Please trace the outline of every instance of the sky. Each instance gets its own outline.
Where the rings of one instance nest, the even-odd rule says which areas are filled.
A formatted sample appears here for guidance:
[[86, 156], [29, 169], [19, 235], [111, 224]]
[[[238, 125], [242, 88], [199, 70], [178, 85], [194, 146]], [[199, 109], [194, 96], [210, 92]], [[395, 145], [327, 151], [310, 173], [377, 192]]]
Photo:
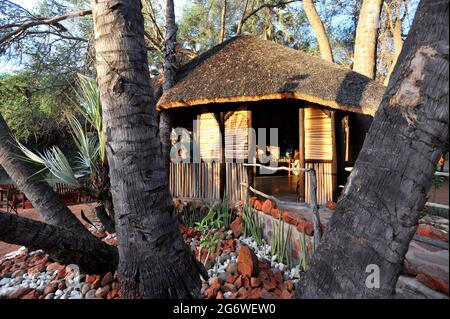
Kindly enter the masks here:
[[[0, 73], [2, 72], [6, 72], [8, 73], [17, 70], [17, 65], [13, 61], [3, 62], [0, 55]], [[11, 0], [11, 2], [18, 4], [25, 8], [25, 9], [32, 10], [40, 0]], [[178, 20], [181, 16], [183, 9], [184, 5], [186, 4], [187, 0], [174, 0], [175, 8], [176, 19]]]

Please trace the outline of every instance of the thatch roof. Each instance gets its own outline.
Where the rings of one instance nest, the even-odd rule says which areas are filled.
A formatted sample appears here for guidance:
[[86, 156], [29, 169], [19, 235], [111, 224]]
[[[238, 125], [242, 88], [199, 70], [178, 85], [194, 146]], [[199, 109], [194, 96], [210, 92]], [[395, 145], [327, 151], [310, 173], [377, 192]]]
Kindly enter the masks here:
[[278, 99], [297, 99], [319, 104], [327, 107], [370, 115], [374, 115], [380, 103], [385, 87], [358, 73], [290, 48], [268, 41], [261, 40], [251, 36], [246, 35], [233, 38], [215, 47], [194, 59], [180, 68], [177, 74], [176, 84], [159, 98], [157, 105], [158, 109], [166, 109], [215, 103], [256, 101]]

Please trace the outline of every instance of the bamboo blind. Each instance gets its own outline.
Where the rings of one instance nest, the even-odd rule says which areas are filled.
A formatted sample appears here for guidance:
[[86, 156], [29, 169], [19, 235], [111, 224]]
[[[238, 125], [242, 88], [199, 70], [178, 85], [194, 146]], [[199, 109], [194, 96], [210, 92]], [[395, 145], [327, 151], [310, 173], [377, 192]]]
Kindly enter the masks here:
[[304, 112], [305, 114], [305, 160], [325, 160], [332, 161], [332, 141], [331, 118], [321, 110], [317, 108], [305, 108]]
[[[198, 198], [211, 200], [214, 199], [220, 199], [220, 163], [203, 163], [171, 163], [170, 168], [170, 176], [169, 180], [171, 192], [174, 197], [187, 198]], [[226, 186], [228, 199], [234, 202], [245, 198], [244, 190], [241, 186], [241, 183], [248, 183], [247, 171], [243, 165], [238, 163], [226, 163]]]
[[[240, 110], [235, 111], [225, 124], [225, 158], [231, 161], [234, 159], [245, 160], [248, 156], [248, 140], [249, 112], [245, 109], [241, 108]], [[221, 143], [219, 126], [216, 119], [212, 113], [207, 112], [200, 115], [200, 121], [199, 130], [200, 150], [201, 158], [206, 161], [220, 161], [221, 155]]]
[[[332, 200], [333, 191], [332, 174], [333, 144], [332, 137], [332, 127], [331, 118], [324, 112], [320, 109], [316, 108], [305, 108], [304, 112], [305, 116], [305, 167], [315, 169], [317, 178], [317, 196], [318, 204], [324, 204], [328, 201]], [[310, 181], [306, 175], [305, 182], [305, 197], [306, 202], [310, 203]]]

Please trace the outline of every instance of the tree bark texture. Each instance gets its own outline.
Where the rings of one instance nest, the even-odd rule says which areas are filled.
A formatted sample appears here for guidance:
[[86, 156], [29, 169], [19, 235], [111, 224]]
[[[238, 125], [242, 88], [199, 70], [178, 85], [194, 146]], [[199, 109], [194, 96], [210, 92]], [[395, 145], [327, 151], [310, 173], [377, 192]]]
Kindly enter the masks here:
[[312, 28], [319, 45], [319, 47], [322, 59], [327, 60], [325, 61], [333, 62], [333, 56], [331, 46], [323, 24], [320, 18], [314, 5], [313, 0], [303, 0], [303, 5], [306, 16]]
[[120, 260], [118, 270], [119, 276], [122, 283], [122, 293], [125, 298], [190, 298], [199, 296], [201, 283], [198, 271], [203, 271], [179, 233], [177, 216], [174, 211], [164, 167], [156, 111], [147, 62], [147, 54], [144, 38], [144, 22], [141, 10], [141, 3], [137, 0], [93, 0], [93, 9], [97, 75], [103, 111], [103, 119], [107, 137], [107, 154], [110, 167], [111, 183]]
[[377, 49], [377, 42], [380, 16], [383, 0], [363, 0], [359, 16], [356, 32], [353, 65], [353, 70], [366, 76], [372, 79], [375, 77]]
[[[393, 296], [395, 287], [409, 243], [415, 233], [420, 213], [424, 207], [428, 190], [439, 158], [443, 150], [448, 147], [449, 103], [449, 64], [448, 57], [449, 15], [448, 0], [421, 0], [416, 16], [379, 110], [376, 114], [362, 149], [345, 187], [319, 247], [312, 259], [309, 269], [297, 289], [297, 296], [303, 298], [387, 298]], [[379, 267], [379, 288], [370, 288], [365, 283], [371, 273], [369, 265]]]
[[116, 247], [108, 245], [97, 238], [93, 236], [80, 235], [79, 233], [60, 227], [36, 221], [16, 215], [0, 212], [0, 240], [13, 244], [23, 245], [32, 250], [42, 249], [54, 259], [62, 264], [77, 264], [84, 273], [101, 273], [116, 269], [118, 262], [118, 253]]
[[[176, 52], [177, 42], [176, 38], [177, 30], [175, 17], [174, 2], [173, 0], [165, 0], [165, 31], [164, 58], [163, 62], [164, 72], [163, 93], [168, 90], [175, 84], [175, 79], [177, 67]], [[162, 151], [167, 177], [170, 173], [170, 156], [171, 140], [170, 140], [172, 129], [172, 120], [170, 112], [166, 110], [164, 110], [159, 113], [160, 117], [159, 124]]]

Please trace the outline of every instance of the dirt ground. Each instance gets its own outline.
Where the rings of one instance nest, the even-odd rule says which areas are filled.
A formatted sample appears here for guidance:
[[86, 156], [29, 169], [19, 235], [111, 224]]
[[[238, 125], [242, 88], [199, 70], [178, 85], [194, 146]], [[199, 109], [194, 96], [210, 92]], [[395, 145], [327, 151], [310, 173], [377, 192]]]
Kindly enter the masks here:
[[[92, 203], [90, 204], [81, 204], [77, 205], [69, 206], [70, 210], [81, 220], [81, 209], [89, 219], [92, 215], [92, 210], [96, 204]], [[18, 209], [18, 214], [23, 217], [29, 218], [35, 220], [41, 221], [43, 219], [34, 208], [29, 208], [27, 209]], [[6, 254], [10, 252], [14, 251], [20, 248], [20, 246], [10, 244], [0, 241], [0, 259]]]

